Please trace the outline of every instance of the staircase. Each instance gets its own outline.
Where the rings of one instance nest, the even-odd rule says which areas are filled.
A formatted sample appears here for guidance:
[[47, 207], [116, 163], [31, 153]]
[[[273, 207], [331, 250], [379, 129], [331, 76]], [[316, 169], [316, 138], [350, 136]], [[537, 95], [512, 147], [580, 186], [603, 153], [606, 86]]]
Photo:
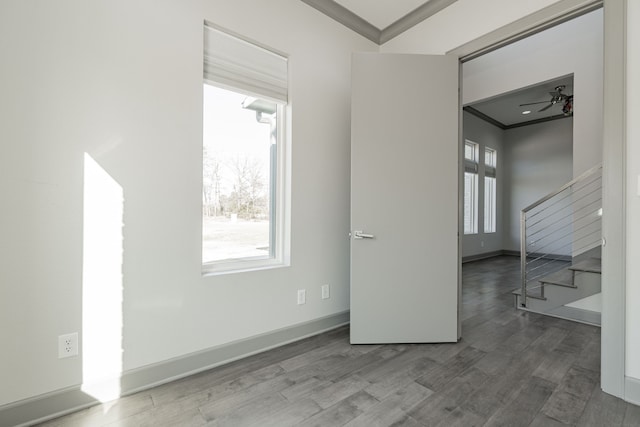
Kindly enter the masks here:
[[557, 190], [522, 210], [521, 215], [521, 287], [513, 292], [516, 308], [600, 326], [601, 310], [601, 265], [602, 169], [600, 164]]
[[570, 265], [541, 278], [538, 285], [529, 293], [526, 307], [522, 307], [521, 289], [514, 290], [515, 303], [517, 308], [525, 308], [529, 311], [550, 315], [595, 325], [600, 325], [601, 317], [601, 303], [599, 299], [601, 282], [601, 258], [590, 258]]

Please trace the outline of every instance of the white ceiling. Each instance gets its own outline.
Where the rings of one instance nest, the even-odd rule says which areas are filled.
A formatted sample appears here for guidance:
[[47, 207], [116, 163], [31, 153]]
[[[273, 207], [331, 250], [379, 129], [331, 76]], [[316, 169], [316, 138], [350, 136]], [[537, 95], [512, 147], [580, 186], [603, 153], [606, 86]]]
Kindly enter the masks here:
[[[542, 112], [538, 111], [547, 106], [548, 102], [551, 98], [550, 92], [554, 92], [556, 87], [560, 85], [565, 85], [564, 94], [569, 95], [574, 95], [573, 80], [573, 75], [546, 82], [530, 87], [521, 89], [470, 105], [474, 109], [506, 126], [511, 126], [523, 123], [547, 118], [564, 114], [562, 113], [562, 103], [557, 103], [550, 108]], [[532, 103], [534, 102], [546, 102], [540, 104], [525, 106], [519, 104]], [[532, 112], [523, 116], [522, 111], [530, 111]]]
[[362, 18], [379, 29], [383, 30], [398, 20], [409, 14], [419, 7], [431, 0], [337, 0], [334, 1]]

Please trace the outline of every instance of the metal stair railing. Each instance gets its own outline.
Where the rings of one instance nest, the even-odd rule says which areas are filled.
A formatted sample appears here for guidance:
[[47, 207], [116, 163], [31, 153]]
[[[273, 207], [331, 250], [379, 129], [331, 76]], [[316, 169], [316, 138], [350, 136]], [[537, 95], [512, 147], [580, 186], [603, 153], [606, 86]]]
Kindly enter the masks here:
[[521, 213], [521, 305], [527, 308], [527, 298], [545, 299], [544, 284], [539, 281], [546, 276], [567, 267], [574, 258], [600, 246], [602, 239], [601, 225], [602, 221], [602, 164], [590, 169], [578, 177], [523, 209]]

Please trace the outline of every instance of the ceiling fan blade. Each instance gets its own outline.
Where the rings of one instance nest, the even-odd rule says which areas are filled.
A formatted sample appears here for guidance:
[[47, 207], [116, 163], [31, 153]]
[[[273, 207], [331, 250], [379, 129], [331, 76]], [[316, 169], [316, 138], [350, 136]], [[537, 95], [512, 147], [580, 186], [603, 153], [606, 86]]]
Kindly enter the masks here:
[[554, 103], [550, 103], [550, 104], [545, 107], [544, 107], [537, 112], [543, 112], [550, 108], [554, 105], [556, 104]]
[[544, 103], [548, 103], [550, 101], [539, 101], [541, 102], [537, 102], [521, 104], [518, 106], [524, 106], [540, 104]]

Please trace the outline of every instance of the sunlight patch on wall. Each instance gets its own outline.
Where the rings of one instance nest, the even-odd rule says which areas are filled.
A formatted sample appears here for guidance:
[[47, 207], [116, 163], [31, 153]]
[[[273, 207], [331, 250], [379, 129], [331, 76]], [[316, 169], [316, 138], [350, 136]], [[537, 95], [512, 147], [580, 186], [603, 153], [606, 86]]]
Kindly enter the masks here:
[[123, 364], [122, 334], [123, 326], [122, 308], [123, 298], [123, 279], [122, 274], [123, 252], [123, 227], [124, 197], [122, 188], [89, 154], [85, 153], [84, 162], [83, 292], [82, 301], [83, 320], [82, 328], [83, 382], [81, 390], [104, 403], [120, 396], [120, 381]]

